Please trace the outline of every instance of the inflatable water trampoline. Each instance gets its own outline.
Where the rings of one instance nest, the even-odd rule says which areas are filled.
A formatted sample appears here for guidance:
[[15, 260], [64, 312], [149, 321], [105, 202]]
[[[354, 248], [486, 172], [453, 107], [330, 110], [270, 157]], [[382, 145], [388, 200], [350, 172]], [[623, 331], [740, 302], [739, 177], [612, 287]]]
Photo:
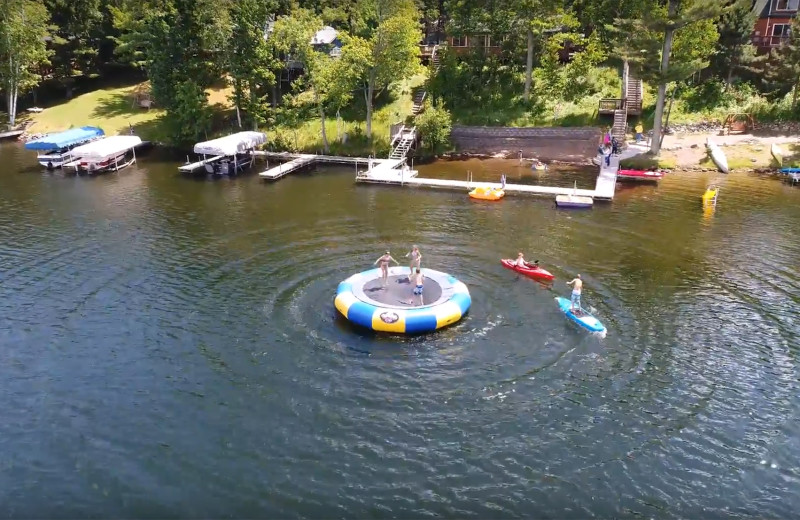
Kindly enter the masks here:
[[409, 267], [390, 267], [386, 288], [382, 284], [381, 270], [377, 268], [355, 274], [339, 284], [334, 302], [338, 311], [351, 322], [376, 331], [413, 334], [433, 331], [450, 325], [460, 320], [467, 312], [471, 304], [471, 298], [466, 285], [447, 273], [425, 268], [420, 271], [425, 277], [422, 295], [414, 294], [415, 285], [408, 279]]

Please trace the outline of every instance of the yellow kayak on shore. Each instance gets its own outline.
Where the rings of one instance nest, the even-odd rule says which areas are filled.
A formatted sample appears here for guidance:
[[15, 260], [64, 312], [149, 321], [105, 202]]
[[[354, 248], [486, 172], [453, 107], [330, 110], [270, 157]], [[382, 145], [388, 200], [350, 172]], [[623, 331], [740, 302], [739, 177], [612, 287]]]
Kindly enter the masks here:
[[504, 197], [504, 191], [503, 189], [484, 186], [479, 186], [468, 193], [471, 198], [483, 200], [490, 200], [494, 201], [499, 200]]

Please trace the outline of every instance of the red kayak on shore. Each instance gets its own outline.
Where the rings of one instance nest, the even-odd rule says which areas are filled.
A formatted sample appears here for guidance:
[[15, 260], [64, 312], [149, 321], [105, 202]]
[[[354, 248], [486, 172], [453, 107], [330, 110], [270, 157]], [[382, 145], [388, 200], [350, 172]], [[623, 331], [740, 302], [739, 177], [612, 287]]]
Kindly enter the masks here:
[[546, 281], [551, 281], [555, 278], [550, 272], [540, 267], [520, 267], [516, 265], [514, 260], [510, 259], [501, 259], [502, 266], [535, 279]]
[[643, 170], [621, 169], [617, 173], [617, 180], [624, 181], [634, 181], [657, 182], [663, 178], [664, 172], [660, 171], [650, 170], [649, 171]]

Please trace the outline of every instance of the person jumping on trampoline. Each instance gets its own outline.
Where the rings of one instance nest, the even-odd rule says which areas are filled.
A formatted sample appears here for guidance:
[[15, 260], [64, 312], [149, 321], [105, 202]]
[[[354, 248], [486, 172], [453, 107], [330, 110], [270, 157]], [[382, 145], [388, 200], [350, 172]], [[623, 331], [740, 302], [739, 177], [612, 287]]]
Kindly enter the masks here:
[[380, 261], [380, 266], [382, 273], [382, 283], [383, 287], [386, 287], [388, 282], [388, 271], [389, 263], [393, 262], [398, 265], [400, 264], [391, 256], [390, 251], [387, 250], [385, 254], [380, 257], [373, 263], [377, 265]]
[[421, 268], [416, 268], [416, 273], [415, 271], [414, 277], [415, 287], [413, 291], [413, 294], [418, 296], [420, 301], [419, 305], [422, 305], [424, 276], [421, 272]]
[[408, 278], [410, 282], [414, 272], [415, 268], [419, 269], [421, 266], [421, 260], [422, 256], [417, 245], [413, 245], [411, 252], [405, 255], [406, 257], [410, 257], [410, 272]]

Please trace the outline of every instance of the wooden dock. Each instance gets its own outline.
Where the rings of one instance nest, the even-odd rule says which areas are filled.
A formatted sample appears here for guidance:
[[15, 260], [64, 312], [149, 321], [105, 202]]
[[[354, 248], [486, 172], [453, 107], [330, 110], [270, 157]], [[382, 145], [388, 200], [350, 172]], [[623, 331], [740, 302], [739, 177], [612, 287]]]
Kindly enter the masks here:
[[[479, 185], [500, 188], [500, 183], [473, 182], [456, 180], [423, 178], [416, 177], [416, 172], [407, 167], [404, 160], [330, 156], [324, 155], [298, 154], [279, 152], [255, 151], [254, 155], [288, 161], [284, 164], [261, 173], [261, 177], [270, 180], [276, 180], [303, 167], [318, 163], [364, 165], [365, 171], [357, 173], [356, 182], [365, 183], [442, 189], [469, 190]], [[562, 187], [514, 184], [505, 184], [506, 193], [513, 193], [545, 196], [570, 195], [587, 196], [597, 200], [613, 200], [620, 160], [642, 153], [648, 149], [642, 145], [631, 144], [621, 155], [612, 157], [608, 167], [602, 161], [594, 189], [576, 189], [572, 187]]]
[[262, 179], [273, 180], [279, 179], [286, 175], [306, 166], [312, 165], [318, 161], [318, 155], [303, 154], [287, 162], [259, 173], [259, 175]]
[[25, 130], [21, 129], [17, 129], [19, 130], [14, 130], [2, 132], [0, 132], [0, 139], [9, 139], [17, 137], [23, 134]]
[[210, 157], [203, 160], [192, 163], [188, 163], [183, 165], [178, 168], [180, 172], [185, 173], [190, 173], [200, 168], [205, 166], [207, 164], [215, 162], [225, 157], [223, 156], [213, 156], [215, 157]]

